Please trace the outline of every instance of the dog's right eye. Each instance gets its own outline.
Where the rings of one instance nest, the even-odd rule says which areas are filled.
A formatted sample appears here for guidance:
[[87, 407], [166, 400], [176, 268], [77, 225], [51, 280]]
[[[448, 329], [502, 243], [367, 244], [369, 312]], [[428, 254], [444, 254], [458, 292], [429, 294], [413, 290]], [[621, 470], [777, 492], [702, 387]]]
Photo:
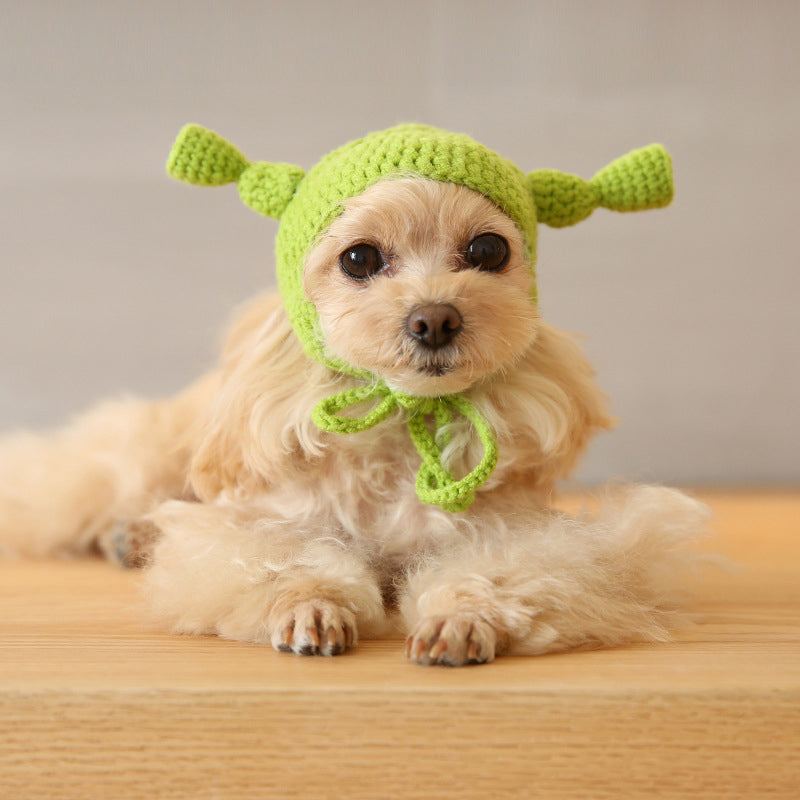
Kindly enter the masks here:
[[365, 243], [361, 243], [353, 246], [344, 251], [340, 257], [340, 264], [343, 271], [350, 277], [357, 280], [363, 280], [371, 277], [381, 271], [385, 265], [382, 255], [376, 247]]

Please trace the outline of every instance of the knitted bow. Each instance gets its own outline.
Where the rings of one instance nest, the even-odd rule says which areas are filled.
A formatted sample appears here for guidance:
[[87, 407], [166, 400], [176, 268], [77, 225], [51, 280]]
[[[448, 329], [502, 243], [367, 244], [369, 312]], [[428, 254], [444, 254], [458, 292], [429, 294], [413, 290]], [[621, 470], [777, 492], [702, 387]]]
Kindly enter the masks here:
[[[352, 389], [324, 399], [313, 410], [312, 419], [320, 429], [334, 433], [355, 433], [371, 428], [384, 420], [397, 408], [403, 408], [407, 414], [406, 423], [412, 440], [422, 460], [416, 479], [416, 495], [425, 503], [438, 505], [448, 512], [465, 511], [474, 502], [476, 489], [485, 482], [497, 464], [498, 455], [496, 438], [488, 423], [469, 400], [458, 394], [435, 398], [416, 397], [393, 391], [380, 382], [369, 386]], [[483, 455], [480, 461], [468, 475], [457, 480], [443, 464], [443, 453], [436, 439], [443, 428], [452, 421], [453, 412], [458, 412], [472, 423], [483, 447]], [[374, 398], [380, 400], [373, 409], [361, 417], [341, 416], [339, 412]], [[425, 418], [432, 415], [434, 420], [434, 433], [429, 430]]]

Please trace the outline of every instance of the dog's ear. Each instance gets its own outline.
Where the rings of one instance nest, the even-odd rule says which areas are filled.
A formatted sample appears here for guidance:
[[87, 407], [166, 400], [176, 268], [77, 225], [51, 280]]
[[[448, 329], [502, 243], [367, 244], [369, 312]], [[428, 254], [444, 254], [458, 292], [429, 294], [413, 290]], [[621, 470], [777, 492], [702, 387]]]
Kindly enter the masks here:
[[323, 453], [325, 434], [312, 422], [311, 411], [322, 398], [333, 393], [338, 386], [337, 377], [324, 365], [309, 360], [293, 332], [279, 295], [267, 294], [252, 301], [239, 313], [226, 338], [220, 370], [213, 374], [212, 394], [198, 411], [197, 427], [192, 430], [190, 477], [191, 488], [202, 501], [211, 502], [222, 490], [260, 492], [303, 475], [308, 469], [308, 462]]
[[599, 206], [618, 211], [636, 211], [664, 207], [670, 203], [674, 195], [671, 158], [665, 148], [657, 143], [628, 153], [617, 159], [600, 171], [589, 181], [570, 174], [548, 169], [537, 170], [528, 174], [535, 200], [538, 221], [553, 227], [564, 227], [578, 223], [587, 217]]
[[283, 163], [261, 162], [250, 163], [240, 151], [217, 134], [199, 125], [189, 124], [181, 130], [174, 144], [167, 162], [167, 171], [170, 176], [191, 184], [203, 186], [218, 186], [236, 182], [241, 199], [247, 205], [262, 215], [279, 219], [293, 196], [304, 176], [304, 171], [299, 166]]
[[607, 398], [596, 384], [594, 369], [573, 336], [540, 320], [536, 340], [515, 367], [487, 388], [494, 401], [484, 407], [488, 419], [498, 434], [501, 452], [509, 463], [524, 463], [530, 487], [546, 496], [551, 492], [556, 481], [568, 477], [592, 437], [600, 431], [610, 429], [616, 421], [610, 416]]

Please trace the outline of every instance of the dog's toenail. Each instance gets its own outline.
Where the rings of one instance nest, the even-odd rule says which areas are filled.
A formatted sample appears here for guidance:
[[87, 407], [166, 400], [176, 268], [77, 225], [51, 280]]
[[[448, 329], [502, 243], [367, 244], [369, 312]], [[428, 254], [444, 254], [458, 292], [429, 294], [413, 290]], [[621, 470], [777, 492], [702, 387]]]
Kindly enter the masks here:
[[439, 659], [442, 654], [446, 651], [447, 647], [447, 641], [438, 640], [430, 650], [429, 657], [433, 660]]
[[319, 649], [320, 643], [319, 635], [318, 630], [314, 627], [308, 627], [306, 630], [307, 637], [310, 639], [313, 646], [315, 650]]

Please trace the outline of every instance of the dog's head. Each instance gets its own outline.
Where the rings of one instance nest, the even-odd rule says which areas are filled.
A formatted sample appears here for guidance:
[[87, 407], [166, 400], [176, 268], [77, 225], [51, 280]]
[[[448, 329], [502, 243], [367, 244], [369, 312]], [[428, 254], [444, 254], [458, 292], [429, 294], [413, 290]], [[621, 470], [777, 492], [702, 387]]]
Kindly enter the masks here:
[[392, 388], [414, 395], [437, 396], [459, 392], [493, 373], [511, 367], [536, 338], [537, 314], [532, 298], [533, 278], [522, 235], [512, 220], [484, 196], [463, 186], [417, 178], [403, 178], [381, 181], [345, 203], [344, 212], [334, 220], [307, 257], [303, 281], [304, 292], [316, 307], [322, 338], [331, 357], [377, 376]]
[[190, 124], [180, 134], [168, 161], [168, 171], [179, 179], [207, 186], [236, 182], [243, 201], [261, 213], [281, 220], [276, 246], [278, 279], [288, 316], [308, 356], [338, 370], [369, 379], [377, 377], [393, 389], [411, 394], [435, 396], [461, 391], [489, 374], [511, 366], [536, 336], [534, 271], [537, 222], [560, 227], [581, 221], [599, 205], [623, 211], [660, 207], [671, 201], [672, 189], [669, 155], [658, 144], [636, 151], [612, 163], [588, 181], [555, 170], [524, 171], [470, 137], [420, 125], [403, 125], [369, 135], [332, 151], [308, 172], [290, 164], [248, 161], [236, 148], [210, 131]]

